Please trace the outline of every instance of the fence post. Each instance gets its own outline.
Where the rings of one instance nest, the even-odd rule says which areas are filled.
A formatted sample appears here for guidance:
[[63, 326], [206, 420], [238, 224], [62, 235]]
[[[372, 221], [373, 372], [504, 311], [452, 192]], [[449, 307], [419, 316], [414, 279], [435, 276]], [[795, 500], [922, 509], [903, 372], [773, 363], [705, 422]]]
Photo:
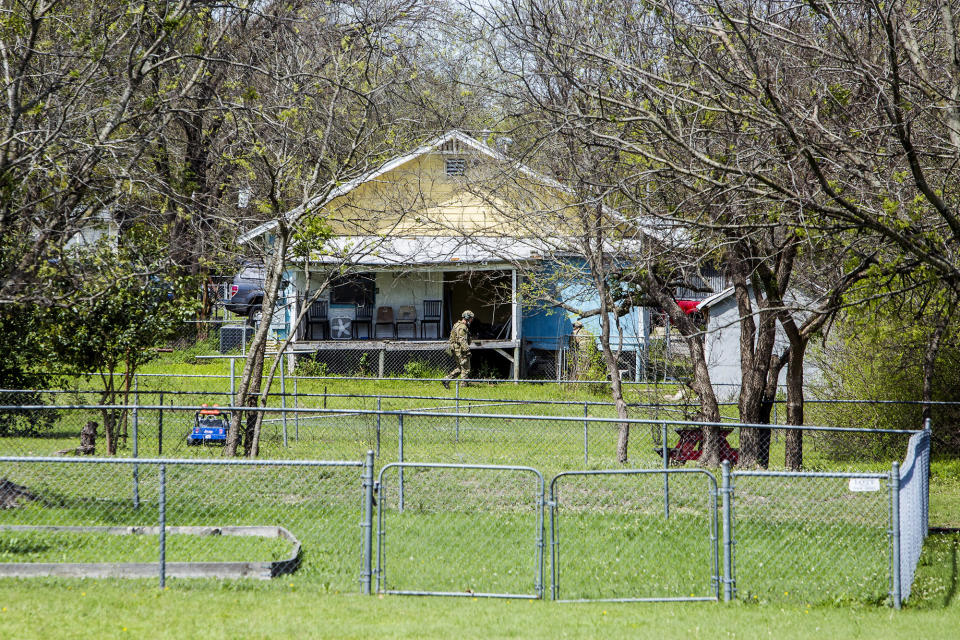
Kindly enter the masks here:
[[892, 586], [891, 593], [894, 609], [900, 609], [902, 602], [900, 552], [900, 506], [899, 501], [900, 479], [899, 462], [893, 462], [890, 476], [891, 520], [891, 578]]
[[363, 532], [363, 540], [364, 568], [361, 581], [363, 593], [371, 596], [372, 577], [373, 513], [374, 489], [374, 454], [373, 450], [367, 450], [363, 473], [364, 503], [364, 519], [362, 524]]
[[923, 528], [923, 535], [925, 539], [929, 531], [929, 507], [930, 465], [930, 451], [932, 436], [932, 429], [931, 418], [926, 418], [924, 425], [924, 429], [927, 433], [926, 470], [922, 491], [923, 519], [924, 517]]
[[378, 458], [380, 455], [381, 433], [381, 422], [382, 414], [381, 401], [381, 397], [378, 393], [377, 400], [376, 432], [376, 454]]
[[[137, 457], [138, 441], [138, 410], [139, 402], [138, 375], [134, 373], [134, 403], [132, 415], [133, 430], [132, 434], [133, 440], [133, 457]], [[126, 417], [124, 420], [126, 424]], [[127, 401], [125, 398], [125, 404]]]
[[588, 463], [588, 409], [588, 404], [585, 400], [584, 405], [584, 462], [586, 466]]
[[159, 498], [158, 502], [159, 516], [159, 585], [161, 589], [165, 589], [166, 549], [165, 521], [166, 491], [166, 476], [165, 465], [161, 464], [159, 470]]
[[722, 482], [721, 486], [722, 500], [722, 516], [723, 556], [724, 568], [723, 581], [724, 601], [729, 603], [735, 594], [735, 579], [733, 575], [733, 531], [732, 508], [732, 493], [730, 469], [730, 462], [725, 459], [722, 463]]
[[295, 426], [295, 439], [298, 443], [299, 439], [299, 417], [298, 386], [298, 379], [295, 375], [293, 379], [294, 388], [294, 392]]
[[383, 347], [379, 350], [378, 357], [378, 378], [384, 378], [385, 366], [385, 347]]
[[[398, 416], [398, 461], [402, 463], [404, 460], [404, 424], [403, 415], [401, 412]], [[403, 513], [404, 505], [404, 484], [403, 467], [398, 468], [398, 510]]]
[[231, 407], [235, 401], [236, 388], [235, 381], [235, 362], [236, 358], [232, 357], [230, 359], [230, 396], [231, 396], [229, 405], [230, 403]]
[[[132, 458], [138, 458], [138, 406], [135, 400], [133, 411], [132, 430], [133, 439]], [[139, 491], [139, 465], [135, 464], [133, 466], [133, 505], [136, 510], [140, 507]]]
[[455, 431], [455, 442], [459, 442], [460, 418], [460, 381], [459, 378], [456, 382], [455, 394], [456, 394], [455, 402], [456, 406]]
[[550, 533], [551, 555], [551, 599], [555, 601], [558, 597], [558, 582], [559, 576], [558, 563], [559, 543], [556, 528], [556, 514], [558, 497], [555, 492], [555, 485], [551, 482], [549, 503], [550, 513]]
[[283, 445], [286, 449], [288, 446], [288, 431], [286, 407], [285, 376], [284, 357], [283, 359], [282, 353], [279, 357], [280, 361], [279, 363], [280, 371], [281, 393], [282, 425]]
[[164, 394], [162, 390], [159, 394], [159, 402], [160, 408], [158, 414], [158, 456], [162, 455], [163, 431], [163, 410]]
[[661, 442], [662, 458], [664, 474], [664, 510], [665, 518], [669, 519], [669, 474], [667, 473], [669, 466], [669, 454], [667, 446], [667, 423], [663, 422], [661, 426]]

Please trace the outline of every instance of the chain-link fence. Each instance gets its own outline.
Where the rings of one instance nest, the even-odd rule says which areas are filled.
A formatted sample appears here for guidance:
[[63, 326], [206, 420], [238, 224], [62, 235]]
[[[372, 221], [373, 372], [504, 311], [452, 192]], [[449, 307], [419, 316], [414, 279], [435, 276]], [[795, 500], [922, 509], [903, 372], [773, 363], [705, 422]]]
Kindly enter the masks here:
[[895, 592], [899, 590], [902, 598], [906, 600], [910, 596], [914, 575], [929, 528], [929, 514], [931, 431], [927, 429], [911, 436], [904, 461], [898, 468], [899, 475], [896, 479], [898, 492], [894, 497], [896, 501], [893, 530], [899, 534], [899, 558], [893, 558], [899, 561], [899, 582], [893, 586]]
[[[902, 473], [896, 462], [889, 473], [805, 473], [738, 471], [732, 475], [724, 462], [718, 509], [716, 481], [707, 471], [694, 469], [582, 471], [553, 476], [549, 501], [545, 501], [543, 473], [531, 467], [408, 462], [383, 464], [378, 487], [373, 483], [374, 453], [361, 462], [44, 458], [0, 458], [0, 554], [15, 562], [0, 567], [12, 575], [141, 575], [155, 566], [163, 582], [168, 565], [176, 576], [220, 575], [271, 576], [294, 573], [301, 584], [337, 592], [358, 582], [366, 593], [376, 575], [378, 590], [397, 593], [540, 597], [544, 590], [544, 546], [551, 548], [551, 593], [555, 599], [668, 600], [717, 599], [721, 583], [725, 599], [799, 600], [810, 602], [900, 603], [909, 593], [927, 518], [923, 478], [929, 472], [929, 434], [918, 434]], [[372, 570], [374, 493], [378, 502], [377, 571]], [[551, 507], [549, 534], [544, 531], [544, 504]], [[205, 569], [223, 569], [230, 563], [233, 573], [207, 574]], [[718, 521], [724, 532], [718, 546]]]
[[38, 458], [0, 457], [0, 554], [7, 562], [0, 565], [0, 576], [34, 575], [140, 577], [159, 575], [162, 584], [166, 577], [273, 577], [290, 573], [302, 585], [333, 591], [357, 591], [370, 584], [370, 549], [363, 547], [357, 524], [371, 519], [363, 498], [368, 487], [372, 502], [373, 461], [283, 461]]
[[741, 600], [775, 600], [882, 603], [890, 596], [891, 556], [891, 491], [888, 474], [832, 474], [822, 473], [775, 475], [768, 472], [734, 472], [732, 484], [732, 496], [734, 519], [732, 538], [735, 545], [736, 593]]
[[550, 509], [552, 598], [568, 601], [597, 600], [630, 601], [683, 600], [718, 600], [720, 584], [717, 518], [717, 484], [714, 476], [703, 470], [618, 470], [567, 472], [554, 477], [550, 490]]
[[420, 463], [394, 463], [384, 466], [380, 473], [378, 500], [378, 591], [386, 593], [488, 597], [538, 598], [543, 596], [543, 509], [544, 481], [539, 471], [525, 467], [452, 465]]
[[[765, 440], [769, 469], [787, 468], [787, 432], [794, 433], [793, 443], [802, 443], [802, 465], [807, 469], [858, 470], [871, 461], [881, 463], [905, 452], [912, 430], [845, 429], [695, 422], [662, 417], [619, 419], [609, 405], [552, 404], [559, 414], [571, 410], [582, 415], [528, 415], [518, 411], [531, 406], [523, 404], [475, 402], [465, 398], [428, 410], [386, 410], [383, 398], [365, 397], [368, 409], [338, 408], [341, 399], [352, 404], [359, 398], [326, 397], [328, 408], [302, 407], [287, 397], [271, 398], [271, 406], [259, 410], [218, 405], [211, 394], [210, 404], [176, 405], [6, 405], [0, 411], [20, 428], [0, 434], [0, 454], [37, 456], [106, 453], [111, 455], [207, 458], [220, 456], [225, 437], [196, 438], [205, 414], [215, 413], [221, 426], [226, 426], [237, 412], [242, 412], [241, 432], [262, 414], [256, 445], [261, 457], [283, 459], [356, 459], [372, 448], [385, 462], [410, 460], [462, 464], [514, 464], [534, 466], [550, 473], [587, 468], [614, 468], [624, 465], [617, 451], [625, 443], [628, 464], [640, 469], [698, 464], [705, 450], [705, 428], [717, 427], [719, 440], [718, 459], [737, 460], [744, 430], [757, 429], [770, 434]], [[846, 437], [855, 448], [871, 438], [885, 442], [882, 452], [869, 457], [835, 457], [835, 450]], [[83, 433], [92, 430], [96, 440], [86, 445]], [[104, 425], [110, 425], [112, 449], [107, 444]]]

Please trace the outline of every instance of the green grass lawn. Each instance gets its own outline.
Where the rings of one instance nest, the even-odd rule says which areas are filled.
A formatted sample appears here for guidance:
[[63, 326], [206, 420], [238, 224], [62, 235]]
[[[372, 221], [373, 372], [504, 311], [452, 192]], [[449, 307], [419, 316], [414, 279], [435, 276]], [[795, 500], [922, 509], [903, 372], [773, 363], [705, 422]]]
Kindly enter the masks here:
[[511, 601], [476, 598], [439, 598], [321, 595], [294, 582], [269, 583], [253, 582], [176, 581], [163, 593], [151, 581], [81, 580], [0, 580], [0, 638], [113, 638], [136, 637], [165, 638], [262, 638], [285, 637], [336, 638], [603, 638], [607, 639], [720, 638], [855, 638], [877, 640], [905, 638], [955, 639], [960, 610], [957, 594], [957, 556], [960, 551], [960, 536], [932, 536], [918, 572], [918, 592], [903, 610], [845, 603], [810, 606], [804, 603], [608, 603], [566, 604], [543, 601]]
[[[743, 479], [738, 486], [737, 574], [740, 600], [730, 604], [566, 604], [543, 602], [360, 596], [360, 470], [238, 469], [169, 466], [167, 471], [168, 525], [283, 525], [303, 542], [304, 562], [297, 574], [267, 582], [174, 580], [162, 594], [148, 581], [0, 580], [0, 637], [112, 637], [118, 634], [260, 638], [285, 633], [318, 637], [645, 637], [682, 634], [686, 637], [895, 637], [922, 627], [924, 637], [952, 637], [955, 632], [958, 537], [930, 537], [906, 611], [894, 612], [885, 607], [887, 552], [886, 491], [851, 496], [843, 481], [825, 486]], [[663, 513], [662, 475], [643, 479], [561, 482], [555, 549], [550, 549], [549, 521], [545, 522], [543, 587], [550, 598], [551, 550], [556, 552], [560, 598], [696, 597], [714, 594], [709, 485], [671, 478], [671, 517]], [[405, 474], [405, 508], [398, 510], [395, 469], [384, 479], [383, 584], [386, 589], [533, 594], [538, 576], [536, 499], [539, 489], [533, 476], [408, 469]], [[467, 416], [408, 416], [404, 418], [404, 460], [527, 465], [542, 471], [546, 482], [562, 470], [615, 468], [616, 424]], [[156, 525], [157, 467], [140, 465], [139, 506], [132, 505], [132, 468], [113, 465], [3, 466], [0, 473], [40, 495], [42, 499], [0, 512], [0, 524]], [[327, 415], [287, 415], [285, 446], [282, 419], [275, 415], [264, 427], [263, 457], [360, 460], [366, 450], [379, 448], [378, 469], [399, 457], [397, 416]], [[434, 382], [299, 380], [297, 406], [376, 410], [376, 398], [330, 397], [330, 393], [435, 396], [431, 398], [381, 398], [382, 409], [455, 408], [456, 399]], [[518, 399], [604, 400], [588, 389], [546, 383], [462, 388], [460, 411], [508, 414], [583, 415], [579, 406], [509, 404]], [[0, 533], [0, 561], [37, 561], [50, 556], [70, 562], [100, 555], [114, 561], [153, 557], [151, 541], [29, 540]], [[188, 457], [220, 457], [220, 448], [185, 446], [193, 413], [164, 410], [162, 444], [159, 440], [159, 411], [144, 410], [139, 413], [139, 456]], [[931, 525], [960, 526], [960, 467], [955, 460], [935, 460], [931, 472]], [[0, 438], [0, 453], [44, 455], [76, 444], [76, 432], [95, 412], [64, 412], [51, 438]], [[660, 431], [640, 424], [631, 430], [631, 466], [657, 468]], [[889, 464], [831, 460], [812, 434], [804, 441], [807, 467], [886, 472]], [[185, 378], [182, 384], [204, 395], [177, 397], [177, 403], [223, 402], [230, 381], [220, 378]], [[170, 543], [170, 561], [199, 552], [206, 559], [232, 559], [237, 549], [206, 540]], [[182, 372], [227, 373], [225, 361], [201, 365], [177, 365]], [[154, 379], [140, 379], [141, 403], [158, 401]], [[263, 560], [280, 551], [268, 545], [238, 549]], [[782, 466], [782, 436], [774, 435], [770, 467]], [[636, 416], [660, 419], [676, 414], [649, 408]], [[588, 406], [589, 416], [613, 416], [612, 407]], [[131, 455], [129, 439], [120, 455]]]
[[[10, 563], [55, 562], [74, 562], [97, 563], [108, 557], [110, 562], [157, 562], [159, 540], [157, 535], [128, 535], [36, 530], [17, 530], [0, 534], [0, 562]], [[169, 533], [166, 537], [166, 559], [170, 562], [268, 562], [289, 558], [292, 548], [291, 543], [283, 539], [246, 536], [199, 536]]]

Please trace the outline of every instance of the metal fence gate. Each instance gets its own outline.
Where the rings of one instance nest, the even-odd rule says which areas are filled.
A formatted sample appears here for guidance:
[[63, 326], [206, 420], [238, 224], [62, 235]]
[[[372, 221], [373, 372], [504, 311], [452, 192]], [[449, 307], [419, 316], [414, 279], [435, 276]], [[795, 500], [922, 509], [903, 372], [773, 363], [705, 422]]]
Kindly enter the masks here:
[[[131, 577], [157, 576], [162, 587], [167, 577], [266, 578], [291, 573], [290, 579], [305, 585], [328, 585], [331, 590], [370, 592], [372, 538], [373, 452], [365, 460], [343, 461], [202, 459], [60, 458], [0, 457], [0, 495], [6, 507], [0, 509], [0, 576]], [[357, 534], [358, 519], [364, 528]]]
[[399, 594], [521, 598], [543, 598], [543, 508], [544, 480], [540, 472], [529, 467], [414, 463], [393, 463], [381, 468], [378, 485], [378, 525], [377, 590], [381, 593]]
[[899, 527], [891, 521], [891, 500], [897, 489], [891, 484], [891, 474], [744, 471], [732, 473], [731, 494], [731, 549], [735, 549], [734, 558], [735, 596], [746, 601], [851, 602], [883, 603], [893, 592], [890, 582], [894, 579], [893, 550], [898, 543], [891, 534]]
[[701, 469], [655, 470], [606, 470], [559, 473], [550, 483], [550, 513], [552, 598], [563, 601], [717, 601], [720, 582], [718, 554], [717, 483], [712, 475]]

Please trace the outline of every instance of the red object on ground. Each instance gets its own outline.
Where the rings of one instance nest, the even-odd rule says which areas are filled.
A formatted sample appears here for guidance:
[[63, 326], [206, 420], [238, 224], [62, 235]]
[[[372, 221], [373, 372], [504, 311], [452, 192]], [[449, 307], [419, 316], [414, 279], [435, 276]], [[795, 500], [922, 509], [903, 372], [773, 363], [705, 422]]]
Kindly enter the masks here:
[[[668, 459], [681, 465], [688, 461], [694, 461], [699, 459], [703, 452], [703, 432], [701, 428], [679, 428], [675, 430], [680, 436], [676, 446], [668, 449]], [[727, 459], [734, 465], [738, 462], [739, 450], [731, 447], [726, 437], [731, 433], [733, 429], [720, 429], [723, 439], [720, 444], [721, 459]], [[662, 450], [656, 449], [657, 454], [662, 455]]]

